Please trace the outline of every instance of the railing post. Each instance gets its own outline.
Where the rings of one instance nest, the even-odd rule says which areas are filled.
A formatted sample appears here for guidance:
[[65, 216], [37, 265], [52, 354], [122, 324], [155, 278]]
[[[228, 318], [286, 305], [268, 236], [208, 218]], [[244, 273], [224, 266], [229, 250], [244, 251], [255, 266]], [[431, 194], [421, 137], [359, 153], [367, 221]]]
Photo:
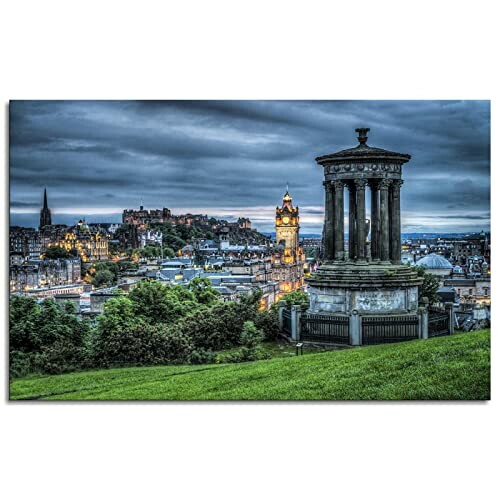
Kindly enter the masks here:
[[452, 335], [454, 332], [454, 310], [453, 305], [455, 305], [451, 302], [446, 302], [445, 305], [445, 309], [447, 310], [449, 318], [449, 335]]
[[419, 331], [419, 339], [428, 339], [428, 309], [425, 307], [419, 307], [418, 309]]
[[362, 345], [361, 324], [361, 318], [357, 310], [353, 309], [350, 314], [349, 321], [350, 343], [354, 346], [358, 346]]
[[287, 305], [286, 301], [282, 300], [281, 299], [278, 303], [278, 315], [279, 331], [282, 332], [283, 330], [283, 313], [287, 306]]
[[292, 305], [291, 310], [291, 336], [292, 340], [296, 341], [300, 340], [300, 328], [301, 306], [299, 305]]

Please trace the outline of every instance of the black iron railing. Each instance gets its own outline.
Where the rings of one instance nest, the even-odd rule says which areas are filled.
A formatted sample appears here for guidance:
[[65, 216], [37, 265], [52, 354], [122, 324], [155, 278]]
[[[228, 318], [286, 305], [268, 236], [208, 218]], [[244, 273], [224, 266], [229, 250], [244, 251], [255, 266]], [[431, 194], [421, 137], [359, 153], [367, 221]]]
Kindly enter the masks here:
[[282, 315], [283, 313], [283, 332], [290, 336], [291, 334], [291, 310], [289, 309], [284, 309]]
[[306, 341], [315, 342], [313, 341], [336, 344], [350, 344], [349, 327], [349, 317], [344, 316], [321, 314], [310, 314], [304, 313], [301, 319], [301, 330], [300, 339]]
[[445, 310], [440, 308], [434, 307], [430, 307], [428, 317], [428, 338], [446, 335], [450, 335], [450, 317], [449, 313]]
[[418, 338], [418, 332], [419, 324], [417, 315], [396, 315], [392, 316], [361, 316], [362, 345], [366, 345], [398, 342], [410, 340]]

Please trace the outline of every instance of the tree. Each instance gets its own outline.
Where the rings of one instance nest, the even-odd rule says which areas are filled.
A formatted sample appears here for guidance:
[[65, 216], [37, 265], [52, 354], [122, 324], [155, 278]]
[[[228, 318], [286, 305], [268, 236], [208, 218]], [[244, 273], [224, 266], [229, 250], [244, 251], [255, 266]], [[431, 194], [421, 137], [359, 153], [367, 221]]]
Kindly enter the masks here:
[[433, 274], [428, 272], [424, 266], [414, 266], [413, 268], [417, 273], [419, 277], [423, 278], [423, 283], [419, 287], [419, 301], [422, 301], [422, 298], [426, 297], [430, 304], [436, 303], [438, 300], [437, 291], [439, 287], [439, 279]]
[[141, 257], [145, 258], [150, 259], [161, 256], [161, 248], [158, 246], [152, 245], [148, 245], [141, 249], [140, 252]]
[[176, 254], [175, 255], [175, 251], [171, 248], [167, 246], [164, 246], [163, 249], [163, 257], [168, 258], [174, 258]]
[[211, 281], [207, 278], [195, 278], [190, 281], [188, 288], [194, 295], [198, 303], [206, 305], [211, 305], [218, 301], [221, 294], [211, 286]]
[[120, 268], [118, 264], [114, 262], [98, 262], [94, 263], [87, 273], [86, 279], [90, 281], [95, 287], [112, 286], [117, 283], [118, 275]]
[[264, 338], [263, 332], [256, 327], [253, 321], [245, 321], [239, 338], [239, 342], [241, 346], [238, 350], [230, 353], [220, 355], [216, 358], [216, 362], [242, 362], [268, 358], [271, 356], [262, 349], [262, 342]]
[[143, 317], [152, 322], [165, 322], [170, 323], [184, 316], [193, 311], [197, 308], [197, 303], [195, 295], [189, 290], [180, 285], [174, 286], [165, 285], [158, 281], [143, 281], [129, 293], [129, 299], [132, 301], [135, 313]]
[[111, 271], [107, 270], [102, 270], [95, 273], [92, 278], [92, 284], [96, 287], [108, 287], [114, 285], [116, 281], [116, 278]]
[[47, 259], [61, 259], [75, 257], [76, 253], [77, 252], [71, 253], [63, 247], [59, 246], [51, 246], [49, 247], [48, 247], [44, 254], [44, 258]]
[[309, 296], [306, 292], [299, 290], [295, 290], [297, 291], [290, 292], [283, 296], [282, 300], [284, 300], [287, 302], [287, 306], [296, 305], [300, 305], [303, 311], [309, 309], [310, 301]]
[[242, 332], [240, 337], [240, 341], [243, 346], [250, 349], [254, 349], [260, 345], [264, 338], [263, 332], [256, 327], [252, 321], [246, 321], [243, 326]]
[[127, 297], [117, 295], [117, 297], [109, 300], [104, 304], [104, 313], [98, 319], [98, 332], [101, 337], [120, 332], [127, 328], [134, 328], [145, 321], [142, 317], [137, 316], [134, 303]]
[[10, 301], [10, 372], [12, 376], [23, 376], [33, 372], [50, 373], [61, 373], [81, 368], [84, 357], [84, 343], [90, 332], [90, 323], [76, 316], [74, 306], [69, 301], [59, 305], [52, 299], [48, 299], [39, 304], [29, 298], [19, 297], [12, 297]]

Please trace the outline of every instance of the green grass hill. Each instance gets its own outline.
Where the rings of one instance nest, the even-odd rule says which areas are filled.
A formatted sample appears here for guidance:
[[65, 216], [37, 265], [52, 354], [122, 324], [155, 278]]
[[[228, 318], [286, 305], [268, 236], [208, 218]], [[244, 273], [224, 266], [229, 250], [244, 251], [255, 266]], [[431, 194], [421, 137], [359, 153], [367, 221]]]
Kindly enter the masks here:
[[484, 330], [433, 339], [318, 353], [295, 357], [280, 357], [268, 360], [238, 364], [218, 365], [141, 367], [81, 372], [62, 375], [33, 377], [13, 380], [10, 386], [10, 399], [15, 400], [412, 400], [486, 400], [490, 398], [490, 330]]

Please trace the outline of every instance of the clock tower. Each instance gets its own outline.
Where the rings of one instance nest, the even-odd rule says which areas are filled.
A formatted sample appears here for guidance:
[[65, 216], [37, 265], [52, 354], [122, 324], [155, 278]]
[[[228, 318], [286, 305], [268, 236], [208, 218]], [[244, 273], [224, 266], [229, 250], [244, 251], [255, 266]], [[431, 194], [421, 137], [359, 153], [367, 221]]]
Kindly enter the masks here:
[[287, 190], [283, 198], [282, 206], [276, 208], [276, 243], [284, 245], [285, 249], [289, 249], [295, 252], [298, 250], [299, 224], [299, 208], [292, 205], [292, 198]]

